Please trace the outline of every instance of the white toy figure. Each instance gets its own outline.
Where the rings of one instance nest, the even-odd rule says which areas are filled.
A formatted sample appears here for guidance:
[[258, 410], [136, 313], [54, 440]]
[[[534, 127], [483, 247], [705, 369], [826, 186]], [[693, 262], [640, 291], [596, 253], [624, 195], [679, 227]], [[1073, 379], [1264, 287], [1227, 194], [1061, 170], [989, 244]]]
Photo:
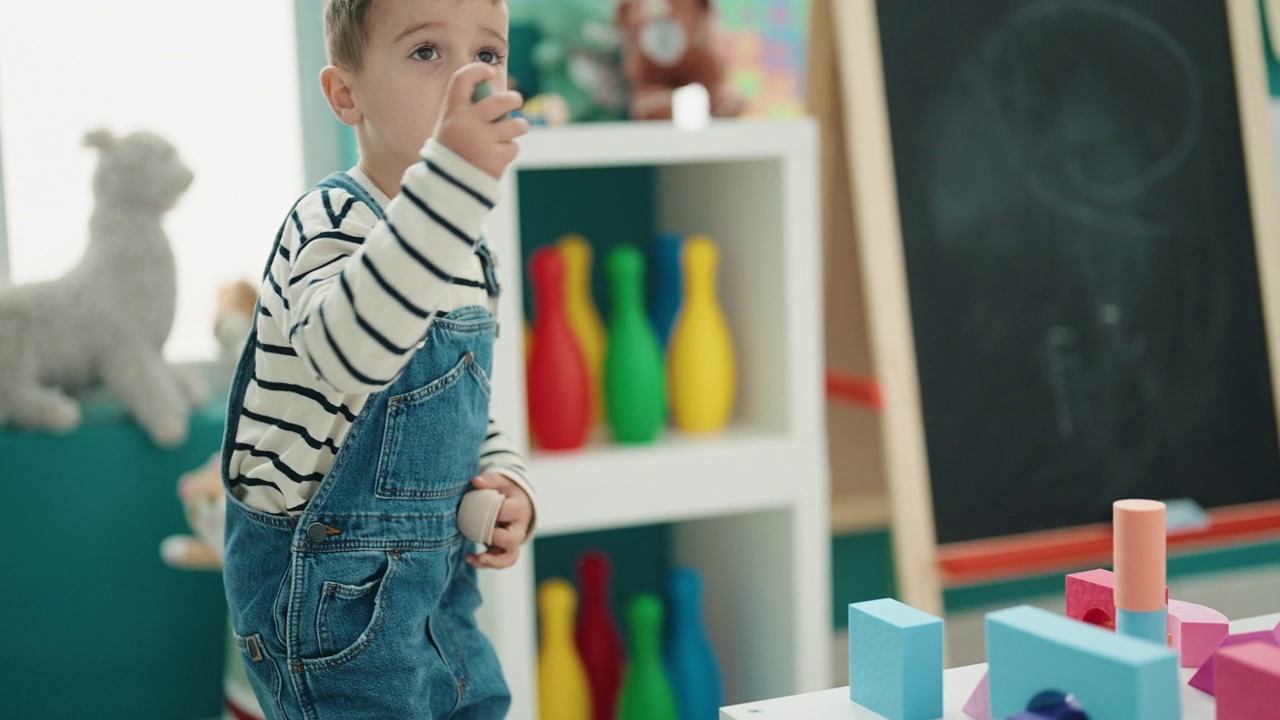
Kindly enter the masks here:
[[[93, 182], [96, 206], [90, 221], [89, 243], [79, 264], [61, 278], [45, 282], [0, 288], [0, 423], [23, 428], [66, 432], [78, 427], [82, 411], [71, 394], [103, 383], [120, 400], [158, 446], [173, 447], [187, 437], [189, 412], [206, 398], [203, 383], [195, 373], [166, 363], [160, 351], [172, 327], [176, 297], [176, 267], [161, 219], [194, 180], [171, 143], [152, 133], [138, 132], [117, 139], [106, 129], [86, 135], [85, 144], [101, 151]], [[50, 248], [57, 247], [57, 238], [48, 238]]]

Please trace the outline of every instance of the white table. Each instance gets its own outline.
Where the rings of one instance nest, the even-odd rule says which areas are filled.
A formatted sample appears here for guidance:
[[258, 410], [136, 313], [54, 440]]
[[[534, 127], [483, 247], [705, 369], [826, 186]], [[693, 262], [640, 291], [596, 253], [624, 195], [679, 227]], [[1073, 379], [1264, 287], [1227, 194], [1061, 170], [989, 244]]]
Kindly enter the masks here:
[[[840, 688], [771, 700], [730, 706], [721, 709], [720, 720], [883, 720], [883, 716], [849, 700], [848, 686]], [[944, 675], [944, 714], [942, 720], [972, 720], [961, 710], [988, 667], [984, 663], [945, 670]], [[1182, 669], [1183, 720], [1213, 720], [1215, 707], [1212, 697], [1186, 684], [1194, 673], [1194, 669]], [[1231, 622], [1230, 629], [1232, 634], [1271, 629], [1280, 621], [1280, 613]]]

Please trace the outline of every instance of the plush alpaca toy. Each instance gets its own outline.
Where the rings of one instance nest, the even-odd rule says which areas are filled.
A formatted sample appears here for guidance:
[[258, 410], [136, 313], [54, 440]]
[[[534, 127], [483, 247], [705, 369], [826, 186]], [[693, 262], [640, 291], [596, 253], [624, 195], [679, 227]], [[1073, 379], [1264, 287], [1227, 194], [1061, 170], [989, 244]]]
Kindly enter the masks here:
[[711, 115], [718, 117], [737, 116], [743, 109], [746, 103], [728, 81], [723, 63], [714, 43], [711, 0], [622, 0], [617, 11], [617, 23], [624, 35], [624, 74], [631, 87], [630, 117], [637, 120], [671, 119], [673, 90], [689, 84], [701, 84], [708, 90]]
[[80, 406], [71, 394], [103, 383], [123, 404], [158, 446], [172, 447], [186, 440], [190, 410], [205, 400], [204, 384], [194, 372], [167, 364], [160, 353], [173, 323], [176, 294], [176, 264], [160, 220], [194, 180], [172, 145], [157, 135], [141, 131], [119, 138], [104, 129], [87, 134], [85, 144], [101, 152], [93, 180], [96, 207], [89, 223], [89, 243], [79, 264], [61, 278], [45, 282], [0, 288], [0, 423], [37, 430], [70, 431], [80, 424]]

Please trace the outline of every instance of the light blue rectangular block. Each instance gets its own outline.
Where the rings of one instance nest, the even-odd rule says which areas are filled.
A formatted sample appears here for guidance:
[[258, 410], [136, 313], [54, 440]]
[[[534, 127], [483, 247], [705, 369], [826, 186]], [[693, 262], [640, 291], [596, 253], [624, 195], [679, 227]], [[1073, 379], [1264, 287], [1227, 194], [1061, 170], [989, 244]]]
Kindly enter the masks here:
[[941, 619], [892, 599], [885, 599], [849, 604], [849, 639], [850, 699], [892, 720], [935, 720], [943, 715], [943, 624]]
[[986, 615], [986, 640], [992, 717], [1004, 718], [1025, 711], [1033, 698], [1045, 691], [1075, 695], [1090, 720], [1168, 720], [1181, 717], [1177, 654], [1163, 646], [1121, 635], [1032, 606], [1019, 606]]

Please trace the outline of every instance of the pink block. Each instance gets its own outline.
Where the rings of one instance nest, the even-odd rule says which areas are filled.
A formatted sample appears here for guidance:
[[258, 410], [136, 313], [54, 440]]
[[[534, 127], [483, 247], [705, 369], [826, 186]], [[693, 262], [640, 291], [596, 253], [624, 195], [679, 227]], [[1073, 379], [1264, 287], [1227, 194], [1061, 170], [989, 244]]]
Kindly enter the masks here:
[[1276, 637], [1280, 630], [1268, 631], [1264, 630], [1227, 636], [1213, 655], [1209, 658], [1193, 676], [1188, 684], [1192, 687], [1196, 688], [1211, 695], [1215, 693], [1215, 669], [1217, 656], [1222, 650], [1236, 647], [1253, 642], [1261, 642], [1268, 645], [1280, 647], [1280, 637]]
[[1212, 654], [1229, 634], [1229, 623], [1225, 615], [1213, 609], [1197, 604], [1176, 600], [1170, 600], [1168, 606], [1168, 625], [1173, 647], [1179, 648], [1181, 668], [1198, 668], [1211, 658]]
[[1116, 616], [1114, 600], [1114, 573], [1105, 569], [1096, 569], [1066, 575], [1066, 615], [1077, 620], [1114, 629]]
[[975, 720], [993, 720], [990, 710], [989, 672], [984, 672], [980, 681], [964, 705], [962, 711]]
[[1216, 720], [1280, 720], [1280, 648], [1265, 642], [1252, 642], [1220, 650], [1216, 655], [1217, 671], [1215, 682]]

